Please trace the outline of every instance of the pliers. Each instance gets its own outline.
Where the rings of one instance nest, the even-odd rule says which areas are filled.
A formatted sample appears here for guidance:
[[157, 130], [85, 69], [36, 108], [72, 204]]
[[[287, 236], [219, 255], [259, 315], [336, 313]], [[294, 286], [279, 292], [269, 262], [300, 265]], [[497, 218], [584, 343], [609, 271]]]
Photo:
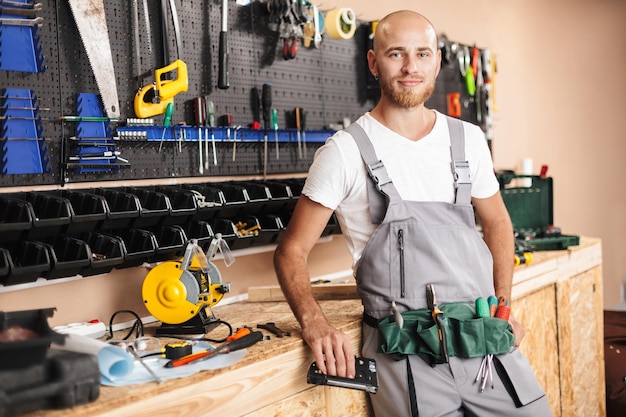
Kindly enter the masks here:
[[449, 358], [447, 346], [447, 339], [445, 329], [443, 323], [443, 313], [438, 307], [435, 290], [433, 284], [426, 284], [426, 295], [428, 308], [431, 312], [432, 317], [438, 329], [438, 333], [440, 345], [440, 353], [444, 363], [449, 363]]

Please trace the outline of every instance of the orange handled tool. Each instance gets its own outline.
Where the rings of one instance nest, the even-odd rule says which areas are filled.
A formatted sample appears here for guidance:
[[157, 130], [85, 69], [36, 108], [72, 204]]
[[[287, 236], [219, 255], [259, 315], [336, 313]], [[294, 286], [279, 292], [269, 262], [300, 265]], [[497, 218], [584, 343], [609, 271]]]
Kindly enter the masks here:
[[205, 350], [177, 359], [171, 360], [165, 364], [165, 368], [171, 368], [193, 363], [207, 359], [213, 355], [221, 353], [226, 353], [246, 348], [253, 345], [264, 338], [262, 332], [252, 331], [252, 332], [232, 341], [228, 341], [218, 346], [212, 350]]

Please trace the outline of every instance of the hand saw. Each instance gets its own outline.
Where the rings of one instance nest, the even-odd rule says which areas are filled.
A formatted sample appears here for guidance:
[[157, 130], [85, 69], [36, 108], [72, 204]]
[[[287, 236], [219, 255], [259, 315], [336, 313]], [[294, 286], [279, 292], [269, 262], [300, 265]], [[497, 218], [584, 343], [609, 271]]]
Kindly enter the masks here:
[[68, 0], [75, 21], [85, 49], [98, 87], [105, 112], [108, 118], [115, 119], [120, 117], [119, 101], [112, 55], [104, 9], [104, 0]]

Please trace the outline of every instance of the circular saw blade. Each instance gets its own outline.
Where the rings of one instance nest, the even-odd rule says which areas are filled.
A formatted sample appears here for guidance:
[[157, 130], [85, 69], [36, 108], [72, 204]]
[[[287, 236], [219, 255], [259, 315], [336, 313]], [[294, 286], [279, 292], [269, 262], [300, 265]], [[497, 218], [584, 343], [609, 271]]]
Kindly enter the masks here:
[[181, 271], [179, 262], [163, 262], [149, 272], [144, 280], [142, 288], [142, 296], [146, 307], [153, 316], [164, 323], [173, 324], [180, 324], [194, 317], [199, 311], [202, 304], [197, 302], [200, 294], [200, 285], [193, 274], [188, 271]]

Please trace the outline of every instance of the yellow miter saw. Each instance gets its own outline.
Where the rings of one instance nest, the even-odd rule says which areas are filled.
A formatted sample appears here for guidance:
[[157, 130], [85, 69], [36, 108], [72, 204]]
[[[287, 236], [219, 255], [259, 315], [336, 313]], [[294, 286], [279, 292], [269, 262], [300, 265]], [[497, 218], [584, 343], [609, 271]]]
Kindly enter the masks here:
[[216, 234], [208, 249], [206, 255], [195, 239], [189, 241], [182, 259], [178, 261], [165, 261], [152, 268], [145, 278], [142, 287], [142, 296], [147, 310], [163, 324], [156, 330], [157, 334], [206, 334], [221, 322], [213, 314], [211, 307], [217, 304], [230, 289], [230, 283], [222, 283], [221, 275], [216, 265], [209, 261], [219, 249], [223, 253], [225, 265], [230, 266], [234, 259], [226, 243], [222, 238], [220, 234]]

